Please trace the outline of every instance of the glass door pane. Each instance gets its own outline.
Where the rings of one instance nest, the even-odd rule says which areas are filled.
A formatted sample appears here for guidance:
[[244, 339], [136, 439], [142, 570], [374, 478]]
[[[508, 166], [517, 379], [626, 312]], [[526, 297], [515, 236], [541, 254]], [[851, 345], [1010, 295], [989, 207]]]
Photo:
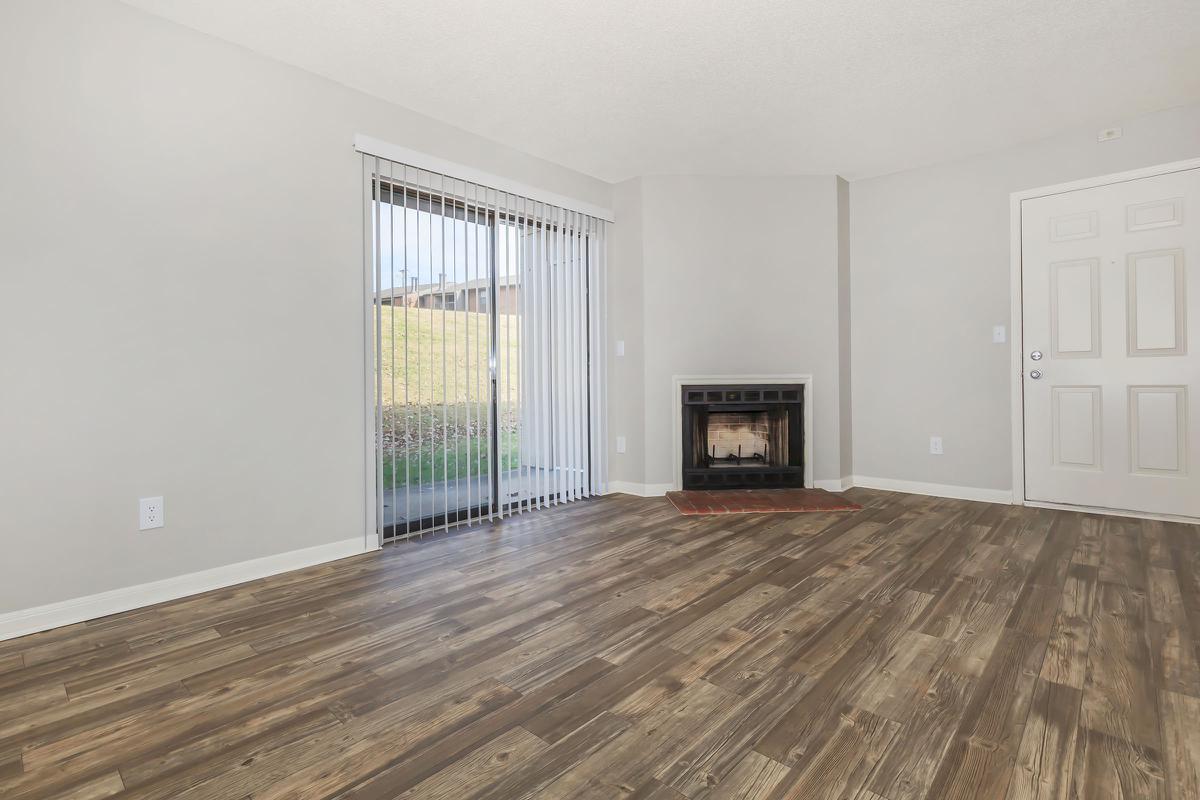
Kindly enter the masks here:
[[529, 464], [522, 444], [531, 434], [530, 418], [523, 411], [522, 399], [525, 387], [529, 384], [524, 372], [531, 362], [523, 332], [526, 302], [523, 273], [527, 264], [524, 238], [528, 220], [514, 208], [501, 216], [497, 225], [495, 305], [497, 340], [496, 383], [497, 415], [497, 440], [500, 456], [497, 479], [499, 503], [511, 512], [526, 507], [529, 496]]
[[492, 215], [471, 196], [474, 186], [435, 177], [420, 184], [393, 175], [392, 190], [383, 184], [377, 224], [381, 267], [379, 317], [383, 447], [382, 481], [385, 536], [397, 536], [454, 521], [488, 515], [492, 508], [490, 362], [493, 300], [491, 291]]

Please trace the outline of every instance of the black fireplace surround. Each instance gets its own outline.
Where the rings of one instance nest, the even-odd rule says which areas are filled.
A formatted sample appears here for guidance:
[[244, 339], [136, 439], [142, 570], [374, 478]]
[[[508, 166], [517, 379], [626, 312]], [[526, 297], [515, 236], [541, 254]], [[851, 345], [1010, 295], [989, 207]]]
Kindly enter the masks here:
[[690, 385], [682, 387], [682, 485], [684, 489], [798, 488], [804, 486], [804, 384], [749, 385]]

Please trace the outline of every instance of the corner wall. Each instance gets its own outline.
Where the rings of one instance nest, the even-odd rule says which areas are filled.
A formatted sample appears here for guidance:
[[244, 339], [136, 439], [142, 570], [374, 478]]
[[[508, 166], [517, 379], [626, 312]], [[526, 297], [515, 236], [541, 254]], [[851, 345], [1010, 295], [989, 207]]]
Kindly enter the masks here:
[[[644, 377], [646, 344], [644, 332], [645, 291], [644, 287], [642, 183], [640, 179], [633, 179], [614, 186], [614, 223], [610, 230], [606, 305], [607, 311], [608, 348], [609, 472], [610, 487], [615, 491], [640, 493], [645, 482], [645, 418]], [[626, 453], [616, 452], [616, 438], [622, 435], [626, 441]], [[623, 342], [624, 356], [616, 355], [617, 342]]]
[[[814, 478], [832, 482], [847, 473], [842, 453], [850, 454], [848, 407], [841, 399], [850, 349], [842, 346], [841, 309], [846, 307], [841, 276], [847, 262], [839, 248], [839, 230], [845, 223], [839, 211], [839, 179], [833, 176], [760, 178], [748, 177], [651, 176], [623, 184], [615, 196], [616, 236], [624, 239], [621, 250], [626, 256], [610, 265], [610, 316], [622, 301], [634, 306], [633, 297], [621, 298], [612, 288], [615, 281], [634, 292], [635, 277], [616, 275], [641, 269], [641, 320], [610, 318], [610, 337], [627, 341], [623, 380], [612, 380], [612, 395], [640, 399], [641, 420], [636, 402], [613, 405], [610, 433], [631, 438], [620, 478], [641, 483], [648, 493], [660, 492], [674, 483], [673, 442], [674, 375], [686, 374], [813, 374]], [[642, 352], [633, 352], [628, 348], [640, 326]], [[644, 430], [642, 453], [635, 452], [632, 438]], [[640, 482], [635, 460], [644, 457]], [[640, 220], [636, 228], [620, 222], [633, 218]], [[639, 359], [642, 372], [640, 385], [635, 374]], [[614, 468], [624, 457], [614, 454]]]
[[853, 473], [852, 373], [852, 324], [851, 287], [850, 234], [851, 229], [850, 210], [850, 185], [845, 179], [837, 177], [838, 240], [838, 361], [840, 440], [840, 474], [843, 484], [849, 484]]

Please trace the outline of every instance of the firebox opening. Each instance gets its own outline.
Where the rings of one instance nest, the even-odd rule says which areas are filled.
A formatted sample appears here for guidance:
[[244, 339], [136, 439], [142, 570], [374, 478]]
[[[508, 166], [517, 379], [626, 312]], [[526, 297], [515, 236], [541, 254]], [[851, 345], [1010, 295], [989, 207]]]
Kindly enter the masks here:
[[713, 468], [750, 467], [764, 467], [785, 465], [787, 450], [787, 414], [762, 410], [733, 412], [717, 411], [707, 413], [705, 440], [707, 444], [702, 453], [697, 453], [701, 460], [695, 465]]
[[683, 488], [750, 488], [760, 486], [803, 486], [803, 434], [801, 422], [804, 398], [802, 386], [746, 386], [713, 388], [688, 386], [683, 391], [684, 441]]
[[710, 467], [768, 465], [770, 453], [768, 420], [766, 412], [717, 412], [708, 414], [707, 427], [707, 439], [709, 447], [703, 455]]

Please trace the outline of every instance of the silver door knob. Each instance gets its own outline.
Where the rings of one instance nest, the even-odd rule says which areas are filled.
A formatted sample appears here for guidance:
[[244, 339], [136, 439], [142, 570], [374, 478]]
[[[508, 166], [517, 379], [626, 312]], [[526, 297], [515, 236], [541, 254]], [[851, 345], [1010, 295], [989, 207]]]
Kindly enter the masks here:
[[1029, 376], [1031, 379], [1036, 380], [1040, 379], [1042, 376], [1042, 371], [1035, 369], [1030, 371]]
[[1043, 356], [1042, 352], [1038, 350], [1035, 350], [1030, 353], [1030, 359], [1034, 361], [1040, 361]]

